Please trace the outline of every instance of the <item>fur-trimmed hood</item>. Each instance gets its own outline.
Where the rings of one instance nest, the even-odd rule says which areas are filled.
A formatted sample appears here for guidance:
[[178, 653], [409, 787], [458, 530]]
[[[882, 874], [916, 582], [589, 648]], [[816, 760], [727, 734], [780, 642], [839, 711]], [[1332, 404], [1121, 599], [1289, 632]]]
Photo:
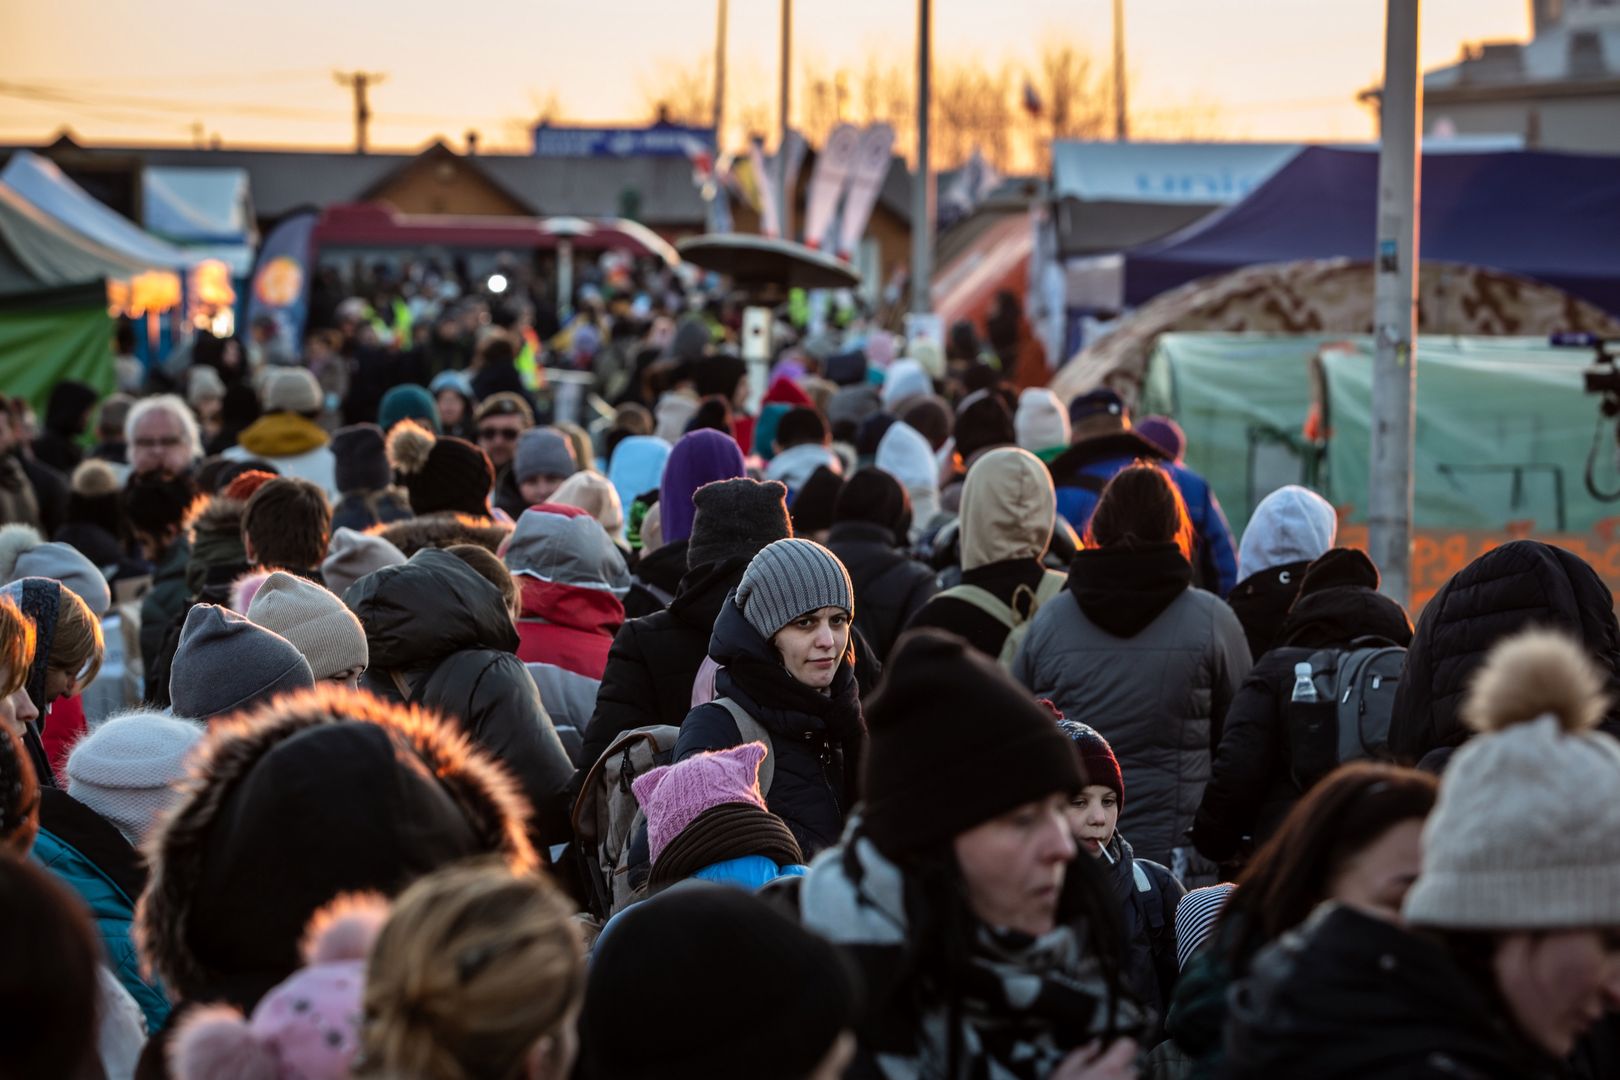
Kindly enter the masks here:
[[425, 873], [461, 858], [498, 854], [517, 870], [532, 870], [539, 862], [526, 834], [529, 807], [506, 771], [433, 712], [387, 704], [367, 694], [324, 685], [214, 726], [194, 753], [180, 800], [155, 827], [145, 847], [151, 876], [136, 908], [134, 933], [144, 964], [159, 974], [179, 1001], [225, 1000], [245, 1009], [299, 966], [299, 943], [310, 916], [337, 894], [362, 890], [394, 895]]
[[247, 568], [245, 548], [242, 539], [242, 523], [246, 501], [218, 495], [195, 501], [185, 518], [185, 528], [190, 540], [190, 554], [186, 571], [186, 583], [190, 596], [200, 595], [209, 578], [209, 571], [217, 567], [232, 570]]
[[408, 558], [423, 548], [443, 548], [462, 543], [477, 544], [498, 555], [502, 544], [512, 532], [512, 525], [486, 518], [477, 518], [464, 514], [446, 512], [414, 517], [369, 530], [367, 534], [380, 536], [392, 543]]

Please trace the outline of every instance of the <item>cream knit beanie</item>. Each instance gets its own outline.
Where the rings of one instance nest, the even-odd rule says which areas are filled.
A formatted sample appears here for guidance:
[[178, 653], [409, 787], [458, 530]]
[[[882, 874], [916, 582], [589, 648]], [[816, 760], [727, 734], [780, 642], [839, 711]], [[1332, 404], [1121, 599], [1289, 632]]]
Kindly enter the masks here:
[[185, 777], [188, 758], [205, 733], [202, 725], [159, 713], [137, 711], [109, 718], [72, 746], [66, 765], [68, 794], [116, 826], [132, 844], [139, 846], [163, 812], [182, 798], [176, 784]]
[[335, 594], [311, 581], [283, 571], [275, 571], [261, 585], [246, 613], [249, 620], [286, 638], [307, 659], [316, 681], [329, 679], [355, 668], [365, 669], [370, 664], [367, 642], [360, 621]]
[[1470, 930], [1543, 930], [1620, 927], [1620, 741], [1594, 729], [1608, 706], [1596, 667], [1577, 643], [1552, 631], [1533, 630], [1509, 638], [1493, 648], [1468, 690], [1461, 714], [1478, 734], [1454, 754], [1443, 776], [1437, 804], [1424, 829], [1423, 871], [1405, 899], [1402, 914], [1414, 925]]

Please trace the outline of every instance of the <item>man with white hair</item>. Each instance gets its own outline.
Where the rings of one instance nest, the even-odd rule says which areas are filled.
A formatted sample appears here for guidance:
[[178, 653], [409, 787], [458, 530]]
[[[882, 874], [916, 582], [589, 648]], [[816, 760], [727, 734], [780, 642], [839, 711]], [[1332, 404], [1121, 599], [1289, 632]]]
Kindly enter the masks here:
[[125, 431], [131, 468], [134, 473], [159, 472], [178, 476], [189, 472], [202, 453], [201, 439], [195, 418], [183, 400], [176, 395], [168, 394], [141, 399], [130, 408], [125, 423]]

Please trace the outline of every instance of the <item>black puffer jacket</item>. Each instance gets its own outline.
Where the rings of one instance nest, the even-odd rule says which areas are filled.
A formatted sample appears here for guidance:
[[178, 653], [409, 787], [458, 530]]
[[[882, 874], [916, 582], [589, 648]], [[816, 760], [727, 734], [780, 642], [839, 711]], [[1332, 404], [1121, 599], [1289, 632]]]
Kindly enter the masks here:
[[1247, 976], [1232, 990], [1226, 1031], [1227, 1077], [1233, 1080], [1307, 1076], [1317, 1080], [1545, 1080], [1562, 1075], [1559, 1065], [1530, 1047], [1489, 1004], [1481, 986], [1465, 974], [1441, 943], [1344, 906], [1324, 907], [1302, 927], [1260, 953]]
[[1403, 647], [1411, 641], [1410, 623], [1397, 603], [1366, 587], [1342, 586], [1302, 595], [1279, 633], [1281, 644], [1267, 652], [1253, 668], [1230, 705], [1215, 754], [1210, 782], [1206, 786], [1192, 829], [1193, 844], [1203, 856], [1218, 863], [1228, 863], [1245, 850], [1257, 849], [1276, 829], [1304, 792], [1292, 774], [1288, 723], [1295, 664], [1309, 661], [1316, 650], [1349, 648], [1358, 638], [1374, 638]]
[[[795, 680], [783, 666], [774, 648], [746, 621], [736, 604], [725, 603], [712, 633], [709, 655], [722, 667], [715, 679], [717, 696], [733, 699], [771, 735], [775, 772], [766, 805], [790, 827], [807, 861], [820, 851], [837, 843], [846, 817], [856, 798], [855, 774], [865, 729], [850, 655], [840, 664], [828, 696]], [[674, 754], [677, 762], [696, 753], [734, 747], [744, 741], [734, 718], [723, 705], [707, 704], [693, 708], [683, 723]]]
[[1458, 714], [1464, 692], [1489, 649], [1502, 638], [1531, 626], [1563, 630], [1580, 640], [1608, 679], [1612, 707], [1603, 729], [1620, 735], [1620, 633], [1609, 589], [1590, 566], [1569, 551], [1525, 539], [1506, 544], [1480, 556], [1451, 579], [1428, 602], [1420, 616], [1396, 699], [1391, 731], [1392, 749], [1403, 759], [1416, 762], [1435, 749], [1460, 746], [1470, 734]]
[[568, 787], [575, 769], [542, 703], [532, 677], [516, 653], [520, 638], [498, 589], [455, 555], [427, 547], [405, 563], [371, 573], [351, 587], [345, 599], [364, 626], [371, 658], [364, 688], [390, 701], [404, 699], [393, 675], [399, 672], [409, 689], [409, 700], [455, 718], [475, 742], [510, 770], [535, 811], [533, 831], [541, 845], [563, 844], [570, 837]]
[[882, 525], [862, 521], [845, 521], [834, 525], [829, 532], [827, 545], [847, 568], [857, 599], [855, 623], [879, 659], [886, 660], [896, 640], [915, 614], [936, 592], [934, 576], [927, 566], [910, 558], [896, 548], [894, 532]]

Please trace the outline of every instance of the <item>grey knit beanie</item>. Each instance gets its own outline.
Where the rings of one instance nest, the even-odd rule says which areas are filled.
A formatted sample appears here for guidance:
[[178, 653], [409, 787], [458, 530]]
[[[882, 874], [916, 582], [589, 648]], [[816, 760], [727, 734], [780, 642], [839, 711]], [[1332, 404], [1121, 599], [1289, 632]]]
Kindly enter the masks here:
[[520, 481], [543, 475], [571, 477], [578, 469], [571, 443], [565, 436], [551, 428], [531, 428], [521, 435], [515, 453], [513, 472], [516, 479]]
[[827, 607], [839, 608], [852, 618], [854, 614], [853, 588], [845, 566], [832, 551], [810, 540], [787, 538], [770, 543], [750, 561], [736, 590], [735, 601], [747, 622], [767, 640], [801, 615]]
[[313, 672], [301, 653], [285, 638], [222, 606], [198, 603], [186, 616], [171, 669], [170, 694], [175, 715], [201, 721], [256, 705], [279, 694], [315, 686]]
[[355, 581], [369, 573], [387, 566], [403, 564], [406, 560], [405, 556], [394, 544], [380, 536], [370, 535], [345, 527], [340, 527], [334, 531], [329, 547], [328, 557], [322, 563], [322, 577], [331, 591], [341, 598]]
[[1437, 802], [1424, 827], [1421, 873], [1403, 902], [1403, 915], [1412, 925], [1460, 930], [1548, 930], [1620, 928], [1620, 742], [1596, 728], [1606, 712], [1605, 679], [1579, 642], [1549, 630], [1530, 630], [1495, 645], [1471, 683], [1461, 709], [1464, 720], [1479, 733], [1456, 751], [1443, 774]]
[[778, 481], [759, 482], [748, 477], [710, 482], [700, 487], [692, 495], [695, 511], [688, 547], [687, 564], [689, 569], [737, 557], [752, 557], [768, 544], [793, 535], [786, 499], [786, 487]]
[[356, 668], [363, 670], [369, 665], [367, 640], [359, 620], [335, 594], [317, 584], [284, 571], [275, 571], [263, 582], [245, 613], [250, 621], [281, 635], [294, 645], [307, 661], [316, 680], [330, 679]]
[[109, 718], [72, 747], [66, 766], [68, 794], [110, 821], [135, 845], [140, 846], [162, 812], [182, 797], [175, 783], [185, 776], [188, 757], [205, 732], [200, 724], [159, 713], [135, 712]]

